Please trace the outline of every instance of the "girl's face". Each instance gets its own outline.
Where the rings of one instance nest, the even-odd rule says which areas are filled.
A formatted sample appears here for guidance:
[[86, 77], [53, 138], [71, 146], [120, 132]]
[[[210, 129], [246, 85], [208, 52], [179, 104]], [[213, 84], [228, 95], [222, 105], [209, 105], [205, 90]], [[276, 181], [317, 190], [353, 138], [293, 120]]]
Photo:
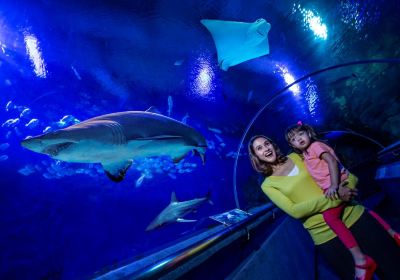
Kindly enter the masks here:
[[255, 152], [255, 154], [259, 160], [269, 163], [274, 163], [277, 159], [277, 157], [276, 152], [271, 142], [264, 138], [260, 137], [255, 139], [252, 145]]
[[311, 140], [309, 135], [306, 131], [300, 130], [298, 131], [294, 131], [289, 139], [289, 144], [293, 147], [302, 151], [304, 151], [308, 148], [311, 143]]

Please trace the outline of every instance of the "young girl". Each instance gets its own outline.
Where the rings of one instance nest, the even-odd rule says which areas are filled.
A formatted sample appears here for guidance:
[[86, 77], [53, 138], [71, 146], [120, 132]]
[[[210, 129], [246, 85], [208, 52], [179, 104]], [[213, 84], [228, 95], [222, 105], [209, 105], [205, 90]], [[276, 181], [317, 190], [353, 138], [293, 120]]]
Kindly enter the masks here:
[[[336, 199], [339, 183], [348, 178], [348, 172], [340, 163], [333, 149], [317, 139], [316, 134], [311, 126], [299, 122], [295, 125], [291, 126], [286, 130], [285, 137], [287, 141], [296, 153], [302, 154], [308, 170], [311, 175], [324, 192], [325, 196], [331, 199]], [[357, 279], [372, 279], [373, 274], [377, 266], [374, 260], [362, 252], [355, 239], [350, 231], [341, 220], [341, 215], [345, 205], [342, 204], [337, 207], [328, 209], [322, 213], [324, 219], [330, 228], [336, 233], [339, 238], [352, 254], [355, 264], [355, 274]], [[395, 240], [400, 247], [400, 235], [396, 232], [375, 212], [368, 211], [388, 232]]]

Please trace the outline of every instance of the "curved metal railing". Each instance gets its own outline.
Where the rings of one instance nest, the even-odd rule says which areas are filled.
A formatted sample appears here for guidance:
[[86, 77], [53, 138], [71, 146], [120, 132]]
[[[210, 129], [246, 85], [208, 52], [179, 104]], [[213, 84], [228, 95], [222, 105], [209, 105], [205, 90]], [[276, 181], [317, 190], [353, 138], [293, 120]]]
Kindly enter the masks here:
[[267, 215], [266, 219], [274, 216], [272, 210], [276, 207], [271, 203], [269, 203], [260, 207], [255, 211], [250, 211], [251, 215], [247, 218], [237, 223], [230, 226], [223, 226], [222, 224], [220, 229], [195, 242], [177, 250], [164, 257], [145, 265], [138, 269], [137, 262], [134, 262], [95, 278], [97, 280], [122, 279], [152, 279], [160, 277], [190, 260], [196, 256], [222, 241], [233, 234], [243, 229], [243, 234], [241, 236], [248, 233], [248, 227], [250, 226], [265, 215]]

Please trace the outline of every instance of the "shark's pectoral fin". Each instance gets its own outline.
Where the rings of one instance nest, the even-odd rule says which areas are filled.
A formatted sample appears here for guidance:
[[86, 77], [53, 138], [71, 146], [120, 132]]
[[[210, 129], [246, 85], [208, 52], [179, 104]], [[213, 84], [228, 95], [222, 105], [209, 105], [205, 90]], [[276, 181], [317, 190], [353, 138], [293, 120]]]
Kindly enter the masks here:
[[203, 152], [201, 152], [196, 149], [194, 149], [193, 152], [194, 154], [200, 156], [201, 160], [202, 160], [202, 164], [205, 165], [205, 161], [206, 161], [205, 157], [205, 153]]
[[175, 221], [180, 222], [197, 222], [197, 220], [191, 220], [180, 218], [179, 218]]
[[102, 163], [102, 165], [104, 169], [106, 174], [109, 178], [115, 182], [121, 182], [124, 178], [127, 171], [132, 164], [133, 160], [126, 160], [128, 161], [116, 162], [106, 163]]
[[186, 152], [185, 154], [179, 155], [172, 158], [173, 162], [173, 163], [177, 164], [178, 163], [182, 160], [183, 160], [186, 155]]

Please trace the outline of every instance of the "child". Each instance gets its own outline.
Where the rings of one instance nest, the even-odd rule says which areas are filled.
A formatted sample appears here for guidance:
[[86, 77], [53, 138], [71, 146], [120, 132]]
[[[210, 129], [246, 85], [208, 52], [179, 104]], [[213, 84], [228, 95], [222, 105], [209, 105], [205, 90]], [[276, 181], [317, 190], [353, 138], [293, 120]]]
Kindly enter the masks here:
[[[308, 170], [311, 175], [324, 192], [325, 196], [331, 199], [336, 199], [339, 183], [347, 179], [349, 175], [348, 171], [341, 165], [333, 149], [316, 138], [316, 134], [311, 126], [298, 122], [297, 124], [290, 127], [286, 130], [285, 137], [287, 141], [296, 153], [302, 154]], [[372, 279], [373, 274], [377, 266], [374, 260], [362, 252], [351, 232], [345, 225], [340, 218], [345, 205], [342, 204], [337, 207], [326, 210], [322, 214], [329, 227], [336, 233], [339, 238], [350, 251], [354, 259], [356, 279]], [[380, 217], [374, 211], [368, 211], [388, 232], [395, 240], [400, 247], [400, 235], [396, 232]]]

